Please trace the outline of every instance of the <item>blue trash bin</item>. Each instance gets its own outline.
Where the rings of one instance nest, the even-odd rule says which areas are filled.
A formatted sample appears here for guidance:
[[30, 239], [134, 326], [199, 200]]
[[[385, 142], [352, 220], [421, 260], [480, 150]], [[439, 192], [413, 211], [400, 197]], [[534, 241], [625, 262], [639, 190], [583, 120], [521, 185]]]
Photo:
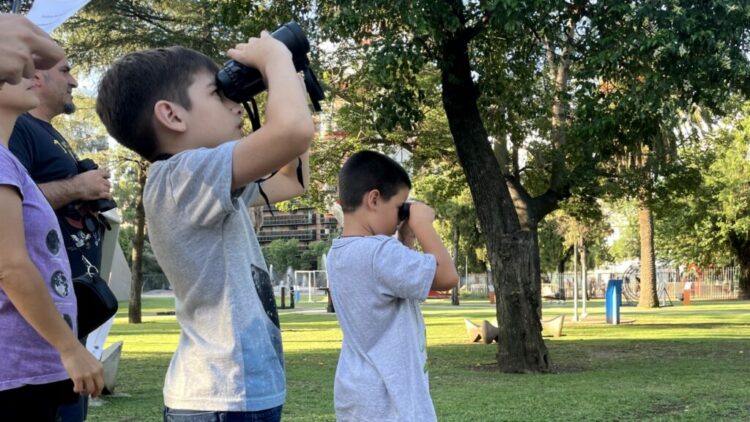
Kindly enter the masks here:
[[608, 281], [605, 300], [606, 318], [607, 323], [616, 325], [620, 323], [621, 291], [622, 293], [622, 280], [617, 279], [613, 279]]

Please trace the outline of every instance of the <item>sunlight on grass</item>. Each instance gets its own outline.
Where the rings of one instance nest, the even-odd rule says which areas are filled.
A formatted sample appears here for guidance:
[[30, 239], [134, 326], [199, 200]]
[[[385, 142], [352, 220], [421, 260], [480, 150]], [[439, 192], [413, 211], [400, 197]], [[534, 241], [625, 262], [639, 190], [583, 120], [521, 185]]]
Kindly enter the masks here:
[[[634, 322], [615, 326], [603, 324], [604, 306], [602, 301], [588, 302], [588, 319], [572, 323], [572, 303], [544, 305], [545, 318], [565, 313], [566, 320], [562, 338], [545, 337], [553, 365], [553, 373], [541, 375], [500, 374], [496, 369], [496, 345], [468, 344], [464, 327], [464, 317], [479, 322], [485, 319], [495, 323], [495, 308], [484, 300], [462, 300], [461, 306], [455, 307], [445, 300], [431, 300], [422, 305], [428, 333], [428, 353], [432, 395], [440, 421], [532, 420], [689, 420], [702, 421], [710, 419], [749, 420], [750, 414], [750, 303], [737, 301], [703, 302], [650, 310], [622, 307], [621, 319]], [[179, 338], [179, 329], [174, 316], [156, 314], [173, 310], [173, 300], [168, 298], [149, 298], [144, 300], [144, 323], [136, 325], [127, 324], [127, 304], [122, 304], [108, 342], [125, 341], [115, 396], [104, 397], [102, 406], [91, 407], [89, 421], [161, 421], [163, 377]], [[284, 421], [333, 421], [333, 379], [342, 337], [334, 314], [327, 314], [323, 303], [302, 302], [296, 310], [280, 310], [287, 370], [288, 396], [284, 411]]]

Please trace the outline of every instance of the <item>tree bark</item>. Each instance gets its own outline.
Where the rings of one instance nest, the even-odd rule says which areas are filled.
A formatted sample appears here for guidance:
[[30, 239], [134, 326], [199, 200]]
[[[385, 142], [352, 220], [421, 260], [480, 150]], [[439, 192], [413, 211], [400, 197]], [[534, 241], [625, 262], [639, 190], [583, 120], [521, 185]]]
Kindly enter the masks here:
[[[491, 254], [492, 268], [502, 268], [502, 271], [493, 271], [493, 280], [495, 291], [499, 292], [496, 302], [499, 334], [497, 359], [501, 369], [505, 372], [547, 372], [550, 367], [548, 351], [541, 337], [541, 325], [538, 311], [540, 307], [537, 299], [539, 295], [536, 286], [528, 276], [534, 272], [533, 250], [535, 246], [532, 232], [520, 231], [503, 236], [504, 250]], [[533, 334], [539, 333], [539, 339]]]
[[[541, 324], [537, 316], [538, 294], [534, 278], [533, 247], [534, 243], [530, 232], [521, 230], [517, 214], [499, 165], [492, 152], [485, 127], [481, 119], [477, 105], [478, 93], [472, 79], [468, 51], [469, 34], [464, 31], [459, 31], [442, 40], [440, 47], [441, 61], [442, 100], [459, 159], [470, 188], [481, 227], [486, 235], [489, 258], [492, 270], [492, 280], [497, 297], [497, 314], [499, 331], [497, 360], [500, 371], [513, 373], [534, 372], [547, 372], [550, 367], [548, 351], [541, 336]], [[453, 0], [450, 6], [463, 25], [466, 21], [461, 1]]]
[[743, 236], [733, 231], [729, 235], [729, 242], [734, 253], [738, 261], [740, 269], [739, 280], [739, 286], [738, 299], [750, 300], [750, 233], [747, 233]]
[[142, 322], [142, 303], [141, 296], [143, 285], [143, 254], [145, 235], [145, 212], [143, 204], [143, 193], [146, 181], [147, 172], [144, 166], [140, 165], [138, 171], [138, 190], [136, 202], [136, 232], [133, 240], [132, 257], [132, 263], [131, 267], [132, 279], [129, 302], [128, 315], [129, 323], [137, 324]]
[[642, 202], [639, 206], [639, 223], [640, 245], [640, 283], [639, 308], [654, 308], [659, 306], [656, 285], [656, 273], [654, 243], [654, 235], [653, 216], [650, 208], [647, 204]]

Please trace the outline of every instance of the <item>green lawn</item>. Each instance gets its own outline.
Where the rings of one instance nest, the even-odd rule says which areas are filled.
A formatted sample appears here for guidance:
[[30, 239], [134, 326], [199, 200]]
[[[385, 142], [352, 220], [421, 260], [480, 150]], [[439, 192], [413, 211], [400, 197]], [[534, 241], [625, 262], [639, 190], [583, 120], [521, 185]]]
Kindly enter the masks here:
[[[495, 309], [485, 301], [465, 299], [460, 307], [453, 307], [443, 300], [430, 300], [423, 307], [427, 328], [431, 390], [439, 421], [563, 420], [750, 420], [750, 302], [729, 301], [717, 302], [694, 301], [689, 307], [680, 306], [651, 310], [622, 307], [622, 319], [635, 321], [615, 327], [593, 322], [571, 323], [572, 303], [545, 305], [545, 315], [567, 314], [562, 338], [545, 338], [554, 367], [554, 373], [541, 375], [510, 375], [497, 372], [494, 360], [496, 345], [468, 344], [463, 319], [492, 320]], [[161, 391], [165, 372], [178, 339], [179, 329], [174, 316], [156, 316], [155, 312], [172, 309], [172, 299], [150, 298], [144, 300], [144, 324], [127, 325], [127, 304], [123, 303], [108, 341], [125, 341], [115, 396], [106, 396], [89, 413], [89, 421], [161, 421], [162, 404]], [[296, 310], [280, 310], [286, 359], [288, 391], [284, 412], [284, 421], [333, 421], [333, 379], [342, 337], [334, 315], [323, 313], [324, 303], [301, 303]], [[591, 319], [602, 320], [604, 311], [603, 301], [588, 304]]]

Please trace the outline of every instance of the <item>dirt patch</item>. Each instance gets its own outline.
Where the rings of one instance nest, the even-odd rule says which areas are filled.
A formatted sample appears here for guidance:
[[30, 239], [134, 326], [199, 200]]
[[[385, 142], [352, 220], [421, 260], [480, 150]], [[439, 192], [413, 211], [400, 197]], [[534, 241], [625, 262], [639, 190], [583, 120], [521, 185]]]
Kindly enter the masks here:
[[[577, 373], [589, 371], [589, 368], [584, 366], [579, 365], [553, 364], [548, 373], [551, 374], [556, 374]], [[469, 371], [486, 372], [499, 372], [499, 367], [497, 362], [488, 362], [484, 363], [478, 363], [467, 368]]]

